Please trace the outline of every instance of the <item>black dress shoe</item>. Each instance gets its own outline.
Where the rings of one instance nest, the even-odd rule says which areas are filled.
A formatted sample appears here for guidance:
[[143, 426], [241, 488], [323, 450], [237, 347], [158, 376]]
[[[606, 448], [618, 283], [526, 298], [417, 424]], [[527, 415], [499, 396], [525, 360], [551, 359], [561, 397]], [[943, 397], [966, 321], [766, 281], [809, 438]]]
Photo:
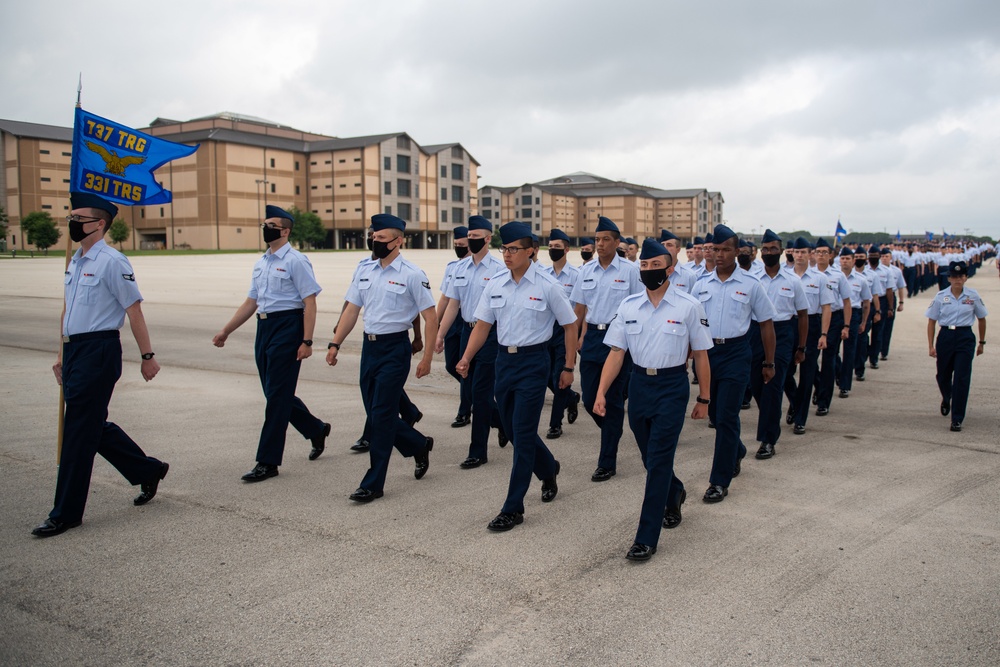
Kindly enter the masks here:
[[869, 368], [874, 369], [878, 369], [879, 365], [877, 361], [873, 361], [869, 363]]
[[563, 434], [561, 427], [550, 427], [547, 432], [545, 437], [548, 439], [557, 439]]
[[481, 458], [469, 457], [459, 464], [460, 468], [465, 469], [471, 469], [476, 468], [487, 463], [489, 459], [485, 458]]
[[741, 464], [743, 456], [739, 456], [737, 460], [733, 472], [732, 477], [735, 478], [739, 476], [741, 472]]
[[960, 432], [962, 429], [962, 423], [960, 422], [952, 422], [951, 427], [950, 425], [950, 430], [954, 432]]
[[678, 504], [674, 506], [668, 505], [665, 509], [664, 517], [662, 527], [666, 529], [672, 529], [677, 527], [682, 521], [681, 508], [686, 499], [686, 490], [683, 490], [680, 497]]
[[423, 451], [414, 455], [415, 465], [414, 475], [417, 480], [421, 479], [426, 473], [429, 467], [429, 452], [433, 450], [434, 440], [430, 437], [425, 437], [425, 447]]
[[556, 496], [558, 492], [558, 487], [556, 478], [560, 471], [560, 465], [557, 460], [555, 463], [555, 472], [552, 477], [542, 481], [542, 491], [541, 498], [542, 502], [551, 502]]
[[805, 434], [806, 430], [806, 429], [804, 425], [796, 424], [795, 424], [793, 429], [793, 433], [797, 435]]
[[471, 415], [463, 415], [459, 414], [451, 424], [451, 428], [458, 428], [470, 425], [471, 423]]
[[509, 443], [509, 439], [507, 435], [504, 431], [502, 427], [498, 429], [498, 443], [500, 448], [504, 448]]
[[365, 452], [369, 451], [370, 443], [362, 437], [357, 440], [350, 448], [351, 451], [358, 452]]
[[751, 403], [750, 401], [746, 401], [741, 404], [741, 410], [749, 410], [751, 407]]
[[421, 421], [422, 417], [423, 417], [423, 413], [418, 410], [415, 416], [412, 420], [406, 420], [406, 422], [409, 426], [413, 427], [417, 422]]
[[844, 398], [849, 398], [849, 392], [850, 391], [841, 389], [839, 393], [839, 398], [845, 399]]
[[716, 426], [715, 422], [711, 421], [708, 421], [708, 427], [711, 429], [715, 429], [716, 427]]
[[637, 543], [633, 543], [626, 555], [626, 559], [636, 562], [644, 562], [650, 560], [652, 555], [656, 553], [657, 548]]
[[865, 381], [865, 377], [862, 373], [862, 375], [856, 375], [855, 377], [855, 381], [859, 382], [863, 382]]
[[943, 416], [949, 415], [950, 411], [950, 401], [943, 400], [940, 406], [940, 411]]
[[710, 485], [706, 491], [703, 498], [704, 502], [709, 503], [717, 503], [722, 501], [728, 494], [728, 489], [719, 485]]
[[692, 381], [691, 382], [692, 385], [698, 385], [699, 383], [699, 381], [697, 377], [693, 377]]
[[578, 416], [580, 399], [580, 394], [576, 392], [573, 392], [573, 397], [567, 408], [567, 420], [569, 424], [573, 424], [577, 420]]
[[319, 435], [311, 439], [312, 444], [312, 448], [308, 456], [309, 461], [315, 460], [321, 455], [325, 449], [325, 441], [331, 432], [331, 424], [325, 423]]
[[591, 479], [595, 482], [601, 482], [609, 480], [612, 477], [616, 475], [616, 470], [610, 469], [606, 469], [602, 467], [598, 467], [592, 475]]
[[349, 497], [350, 500], [362, 503], [369, 503], [376, 499], [383, 497], [384, 493], [383, 491], [372, 491], [358, 487]]
[[883, 361], [887, 360], [888, 357], [885, 355], [881, 355], [880, 358], [881, 361]]
[[278, 466], [259, 463], [251, 471], [243, 475], [241, 479], [246, 482], [258, 482], [278, 475]]
[[523, 513], [512, 513], [500, 512], [494, 519], [490, 521], [487, 527], [491, 532], [506, 532], [523, 523]]
[[823, 407], [818, 407], [815, 413], [818, 416], [825, 416], [829, 414], [829, 408]]
[[58, 535], [72, 528], [80, 526], [83, 522], [80, 520], [69, 522], [65, 522], [54, 519], [48, 518], [43, 522], [32, 530], [32, 535], [42, 538]]
[[141, 484], [140, 494], [134, 500], [134, 505], [139, 506], [143, 505], [153, 499], [157, 492], [159, 482], [166, 477], [170, 465], [161, 461], [161, 467], [152, 480]]
[[775, 453], [774, 444], [762, 442], [759, 449], [755, 455], [755, 458], [759, 460], [764, 460], [769, 459], [773, 457]]
[[786, 414], [786, 421], [785, 419], [787, 425], [791, 425], [794, 420], [794, 408], [790, 406]]
[[813, 392], [812, 399], [812, 403], [813, 405], [817, 405], [818, 403], [818, 394], [814, 393]]

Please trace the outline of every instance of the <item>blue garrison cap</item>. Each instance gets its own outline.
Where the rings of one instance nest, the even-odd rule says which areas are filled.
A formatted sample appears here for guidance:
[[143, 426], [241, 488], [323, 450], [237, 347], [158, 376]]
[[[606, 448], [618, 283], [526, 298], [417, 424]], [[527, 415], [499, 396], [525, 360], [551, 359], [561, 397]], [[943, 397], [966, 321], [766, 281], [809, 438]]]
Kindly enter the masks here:
[[640, 255], [640, 260], [647, 260], [659, 256], [668, 254], [668, 252], [662, 244], [651, 237], [647, 237], [643, 242]]
[[841, 256], [852, 256], [855, 254], [853, 250], [847, 246], [843, 246], [839, 254]]
[[954, 261], [949, 263], [949, 276], [958, 276], [967, 275], [968, 271], [966, 262], [962, 261]]
[[721, 244], [736, 236], [736, 233], [727, 226], [723, 224], [720, 224], [715, 226], [712, 237], [713, 237], [713, 244]]
[[88, 192], [71, 192], [71, 209], [88, 208], [95, 208], [109, 213], [113, 219], [118, 215], [118, 207], [99, 196]]
[[757, 248], [757, 246], [755, 242], [751, 241], [747, 241], [747, 246], [753, 248]]
[[708, 244], [713, 244], [714, 241], [712, 233], [708, 233], [704, 239], [703, 243]]
[[561, 230], [557, 229], [553, 229], [550, 231], [549, 240], [550, 242], [555, 240], [564, 241], [568, 246], [571, 242], [569, 237], [566, 233]]
[[685, 246], [685, 249], [688, 250], [692, 250], [694, 246], [694, 244], [690, 242], [687, 242]]
[[540, 244], [540, 240], [538, 236], [536, 234], [532, 233], [531, 232], [530, 237], [533, 243], [537, 245]]
[[378, 231], [386, 229], [397, 229], [401, 231], [405, 229], [405, 221], [393, 215], [383, 213], [372, 216], [371, 221], [371, 226], [374, 231]]
[[583, 237], [580, 241], [581, 246], [594, 245], [594, 239], [590, 237]]
[[599, 232], [612, 232], [620, 234], [620, 230], [614, 222], [608, 218], [600, 215], [596, 231]]
[[882, 247], [880, 253], [882, 255], [891, 255], [892, 253], [893, 252], [891, 248], [886, 247]]
[[505, 224], [499, 228], [502, 243], [508, 244], [518, 240], [526, 238], [531, 239], [532, 235], [531, 229], [528, 223], [517, 221], [512, 221]]
[[491, 222], [482, 216], [476, 215], [470, 217], [468, 220], [468, 228], [470, 231], [475, 230], [483, 230], [493, 232], [493, 226]]
[[811, 247], [810, 243], [803, 237], [800, 236], [795, 239], [792, 245], [792, 248], [797, 250], [802, 249], [810, 249]]
[[277, 206], [271, 205], [267, 205], [265, 209], [265, 219], [278, 218], [282, 218], [294, 222], [293, 216], [283, 209]]
[[660, 237], [658, 242], [662, 243], [669, 240], [679, 240], [677, 236], [668, 230], [664, 229], [661, 229]]
[[706, 241], [702, 237], [698, 236], [696, 236], [694, 240], [694, 245], [701, 245], [705, 243]]
[[766, 229], [762, 238], [762, 243], [766, 243], [775, 242], [782, 243], [782, 239], [775, 233], [770, 229]]
[[468, 238], [468, 228], [464, 226], [459, 226], [454, 229], [454, 238], [459, 239]]
[[878, 255], [881, 254], [881, 250], [879, 246], [874, 244], [869, 247], [868, 252], [870, 254], [874, 254]]
[[628, 237], [624, 239], [627, 245], [638, 245], [637, 241], [633, 238], [632, 237]]
[[740, 239], [738, 244], [738, 248], [746, 248], [750, 247], [750, 244], [746, 241], [742, 239]]
[[825, 248], [832, 249], [832, 248], [828, 241], [821, 237], [817, 242], [816, 245], [817, 248]]

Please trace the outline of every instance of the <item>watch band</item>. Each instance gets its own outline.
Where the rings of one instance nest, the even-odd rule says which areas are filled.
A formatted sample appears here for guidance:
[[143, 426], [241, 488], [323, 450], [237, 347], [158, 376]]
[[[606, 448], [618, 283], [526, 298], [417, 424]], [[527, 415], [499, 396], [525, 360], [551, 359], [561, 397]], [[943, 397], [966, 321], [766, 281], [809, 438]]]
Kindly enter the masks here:
[[309, 347], [312, 347], [314, 341], [310, 339], [306, 339], [302, 341], [302, 345], [303, 344]]
[[341, 345], [334, 342], [330, 342], [327, 349], [335, 348], [339, 351], [341, 347]]
[[152, 360], [156, 353], [150, 352], [149, 353], [145, 353], [141, 355], [142, 360]]

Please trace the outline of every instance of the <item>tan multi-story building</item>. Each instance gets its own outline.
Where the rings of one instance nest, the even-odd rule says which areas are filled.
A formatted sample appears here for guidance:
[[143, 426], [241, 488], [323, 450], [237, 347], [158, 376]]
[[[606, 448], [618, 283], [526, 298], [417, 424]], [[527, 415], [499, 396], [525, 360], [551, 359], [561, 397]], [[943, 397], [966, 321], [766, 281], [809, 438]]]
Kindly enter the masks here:
[[[183, 122], [159, 118], [143, 131], [180, 143], [201, 145], [193, 155], [166, 164], [155, 173], [162, 186], [173, 192], [173, 202], [164, 205], [123, 207], [120, 215], [134, 231], [129, 243], [134, 247], [221, 249], [262, 249], [259, 226], [266, 204], [311, 211], [319, 217], [327, 231], [326, 248], [362, 248], [370, 216], [385, 211], [407, 220], [407, 237], [410, 247], [448, 247], [454, 225], [477, 211], [477, 171], [479, 163], [458, 143], [422, 147], [405, 132], [349, 138], [339, 138], [305, 132], [257, 118], [225, 113]], [[49, 210], [62, 226], [67, 209], [72, 129], [0, 120], [0, 160], [5, 167], [0, 185], [0, 200], [11, 219], [8, 240], [13, 247], [26, 248], [18, 222], [32, 210]]]
[[516, 219], [531, 223], [536, 234], [543, 236], [555, 228], [563, 230], [577, 242], [581, 237], [594, 236], [599, 216], [605, 216], [615, 221], [625, 236], [635, 237], [639, 241], [648, 236], [659, 236], [659, 229], [668, 229], [684, 240], [707, 233], [713, 225], [722, 222], [722, 194], [701, 189], [679, 190], [663, 190], [609, 179], [583, 172], [576, 173], [516, 187], [483, 186], [479, 192], [481, 214], [497, 224]]

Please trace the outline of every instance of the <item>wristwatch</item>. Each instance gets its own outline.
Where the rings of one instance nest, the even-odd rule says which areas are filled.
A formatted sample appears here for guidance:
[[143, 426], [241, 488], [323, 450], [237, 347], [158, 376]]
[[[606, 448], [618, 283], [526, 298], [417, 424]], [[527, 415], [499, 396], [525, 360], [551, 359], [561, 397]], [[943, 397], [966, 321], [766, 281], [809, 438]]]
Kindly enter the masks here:
[[142, 360], [152, 360], [156, 353], [150, 352], [149, 353], [145, 353], [141, 355]]
[[802, 352], [804, 353], [806, 349], [804, 346], [800, 346], [796, 348], [797, 353], [798, 352]]
[[302, 345], [303, 344], [311, 348], [313, 344], [313, 340], [309, 339], [307, 339], [302, 341]]
[[696, 402], [700, 404], [707, 405], [711, 403], [710, 399], [704, 399], [699, 396], [697, 397], [696, 398]]
[[574, 368], [564, 366], [562, 369], [563, 372], [568, 372], [572, 373], [574, 372]]
[[339, 350], [341, 347], [341, 345], [334, 342], [330, 342], [327, 349], [335, 348]]
[[773, 369], [776, 365], [772, 362], [765, 362], [767, 361], [761, 363], [763, 368], [768, 368]]

